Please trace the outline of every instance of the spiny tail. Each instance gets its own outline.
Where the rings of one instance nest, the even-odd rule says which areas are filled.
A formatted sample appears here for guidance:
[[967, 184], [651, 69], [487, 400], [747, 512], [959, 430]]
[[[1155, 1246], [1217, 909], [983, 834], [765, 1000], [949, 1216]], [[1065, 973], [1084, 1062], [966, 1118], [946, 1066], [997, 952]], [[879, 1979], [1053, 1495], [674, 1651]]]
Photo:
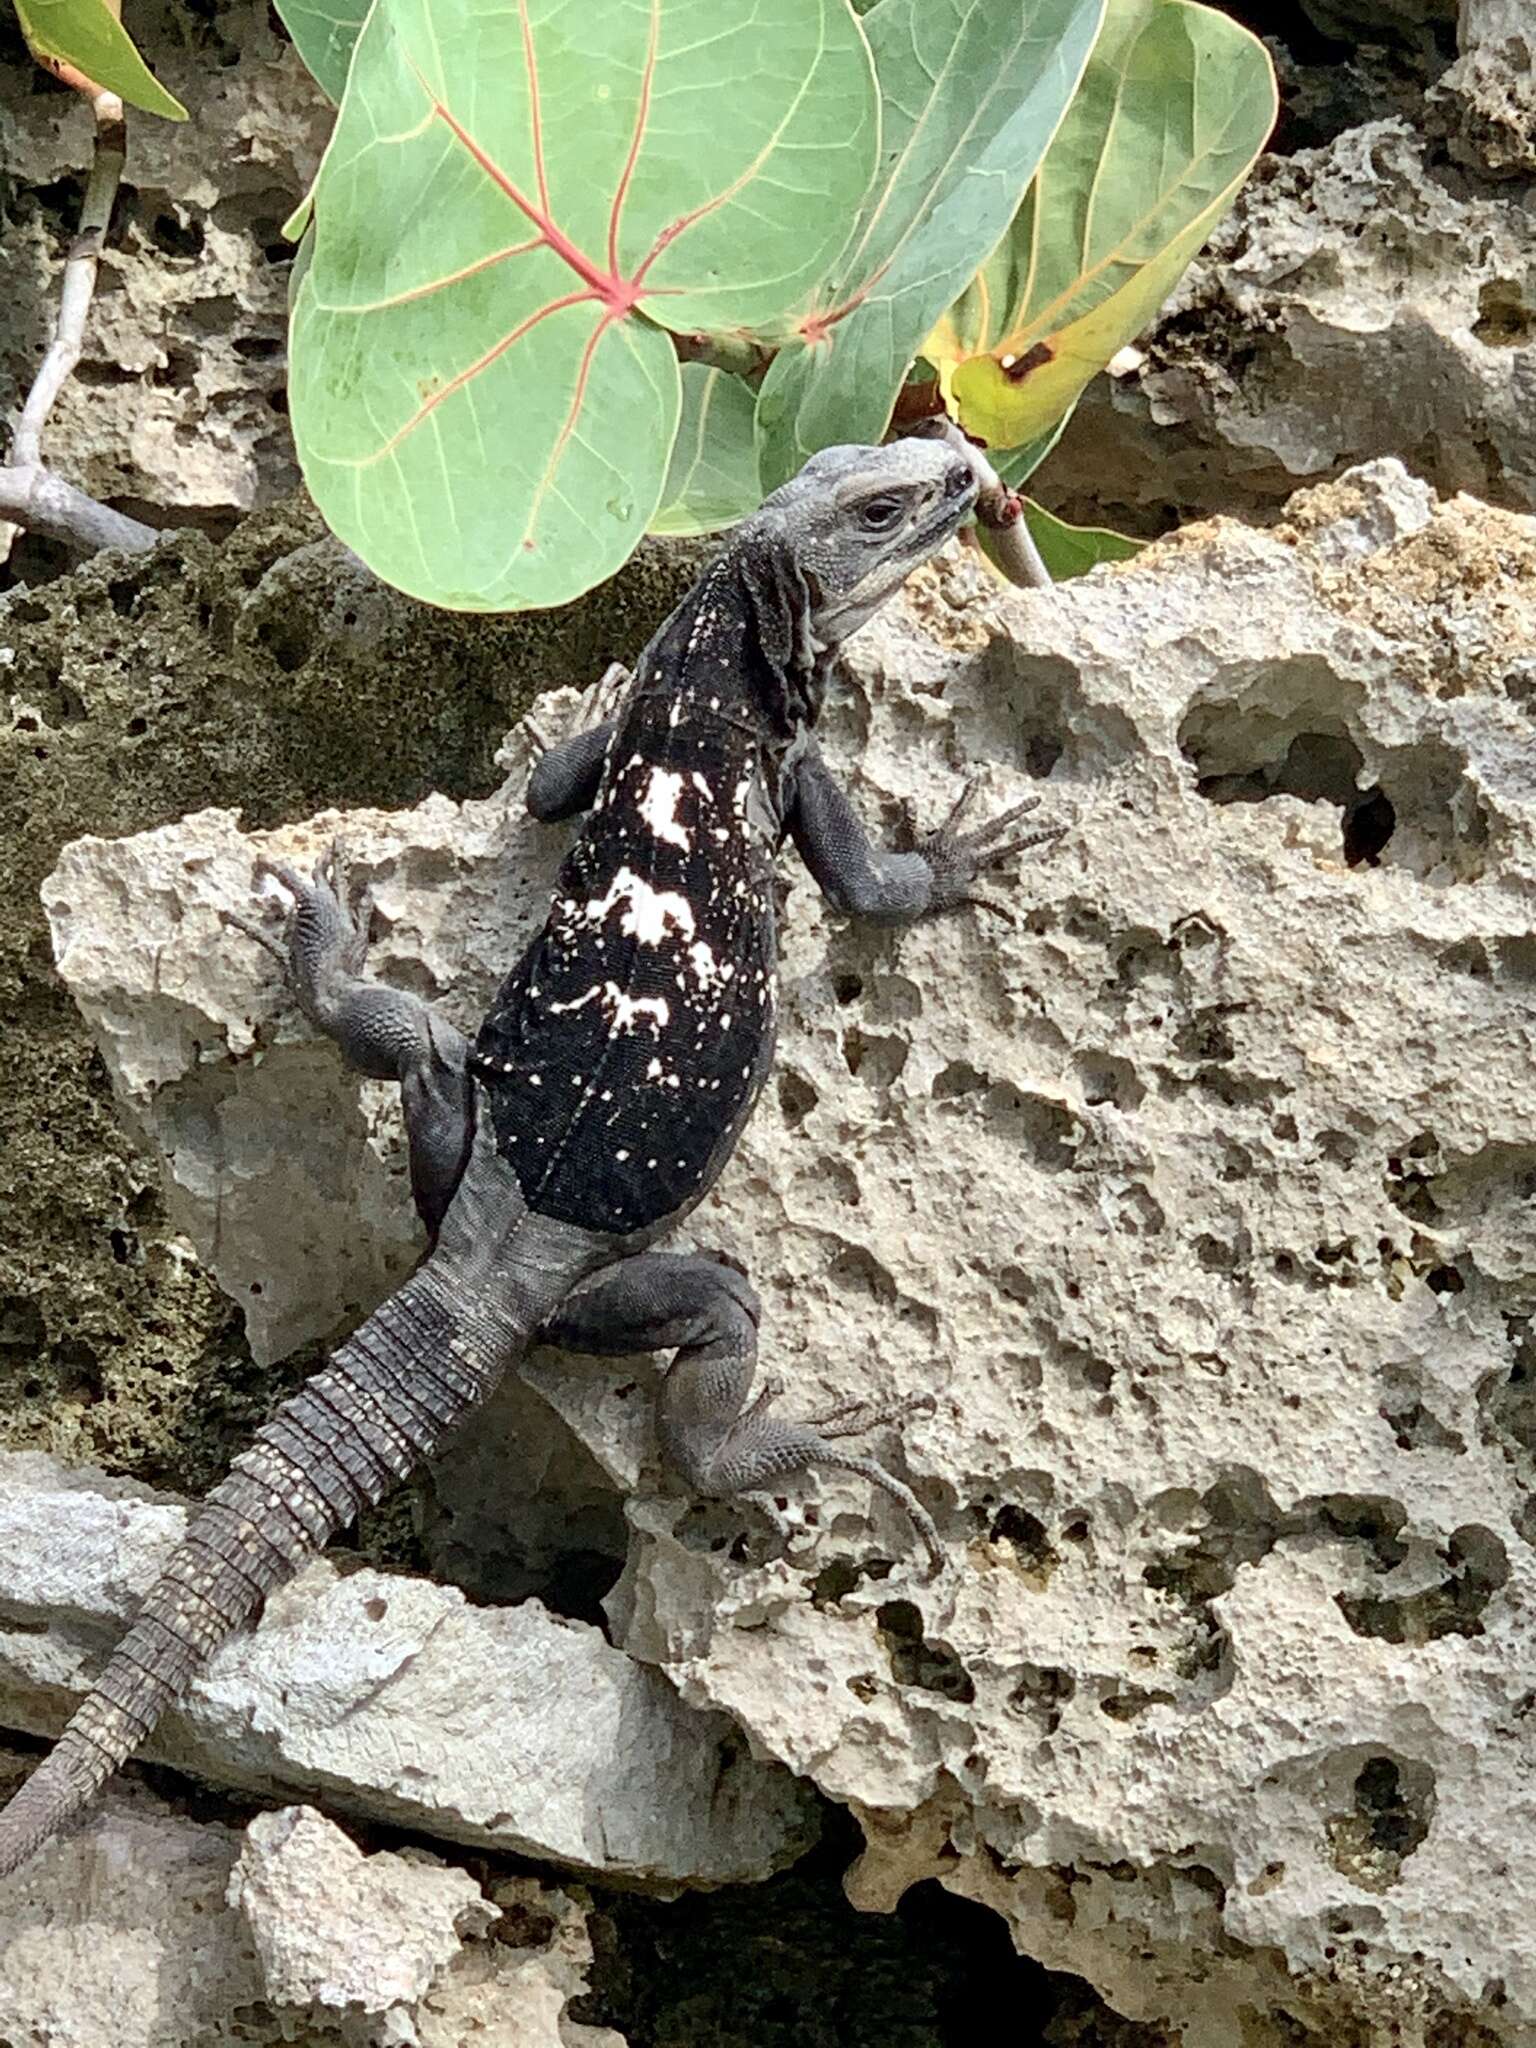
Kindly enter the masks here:
[[0, 1814], [0, 1879], [16, 1869], [86, 1803], [143, 1741], [220, 1644], [249, 1620], [270, 1591], [289, 1578], [365, 1507], [374, 1504], [428, 1459], [456, 1425], [488, 1396], [527, 1337], [509, 1322], [493, 1332], [470, 1328], [450, 1311], [433, 1281], [430, 1263], [393, 1295], [271, 1419], [200, 1508], [132, 1626], [52, 1750]]

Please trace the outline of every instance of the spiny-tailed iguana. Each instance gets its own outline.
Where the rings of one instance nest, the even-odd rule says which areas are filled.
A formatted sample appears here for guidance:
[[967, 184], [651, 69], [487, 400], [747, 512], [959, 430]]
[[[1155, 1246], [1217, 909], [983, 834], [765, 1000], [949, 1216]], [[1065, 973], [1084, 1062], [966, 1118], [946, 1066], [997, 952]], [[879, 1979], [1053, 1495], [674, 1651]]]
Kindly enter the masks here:
[[657, 1398], [660, 1450], [688, 1486], [711, 1496], [765, 1487], [815, 1464], [859, 1473], [903, 1503], [936, 1562], [935, 1526], [906, 1485], [841, 1441], [900, 1411], [856, 1402], [802, 1423], [771, 1416], [772, 1385], [752, 1398], [759, 1307], [748, 1281], [714, 1258], [649, 1250], [715, 1183], [764, 1084], [775, 1040], [774, 856], [787, 833], [833, 907], [896, 923], [968, 901], [977, 875], [1047, 834], [1016, 835], [1020, 804], [971, 833], [948, 824], [905, 853], [873, 848], [813, 739], [836, 647], [970, 516], [977, 491], [971, 466], [951, 448], [913, 440], [824, 450], [738, 529], [644, 650], [617, 714], [544, 755], [530, 779], [529, 806], [543, 820], [590, 813], [561, 870], [547, 921], [501, 989], [473, 1045], [421, 1001], [365, 977], [366, 923], [326, 863], [311, 882], [277, 869], [295, 904], [279, 955], [303, 1009], [358, 1072], [400, 1082], [416, 1200], [435, 1242], [425, 1262], [272, 1418], [201, 1507], [121, 1644], [51, 1752], [0, 1815], [0, 1876], [17, 1868], [129, 1757], [218, 1646], [331, 1537], [432, 1455], [537, 1336], [580, 1353], [675, 1352]]

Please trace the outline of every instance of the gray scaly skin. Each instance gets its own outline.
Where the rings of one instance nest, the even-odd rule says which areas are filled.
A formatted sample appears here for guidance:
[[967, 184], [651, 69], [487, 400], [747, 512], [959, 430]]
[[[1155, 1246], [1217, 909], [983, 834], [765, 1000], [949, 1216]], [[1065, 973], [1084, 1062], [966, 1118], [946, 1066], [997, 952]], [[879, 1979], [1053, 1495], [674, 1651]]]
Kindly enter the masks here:
[[591, 1355], [673, 1350], [657, 1402], [664, 1459], [698, 1493], [731, 1496], [819, 1464], [858, 1472], [904, 1504], [936, 1564], [935, 1527], [908, 1487], [841, 1441], [900, 1411], [856, 1402], [802, 1423], [771, 1416], [772, 1384], [752, 1399], [759, 1305], [747, 1281], [717, 1260], [648, 1249], [706, 1194], [729, 1156], [771, 1066], [775, 1009], [774, 858], [787, 834], [836, 909], [897, 924], [969, 900], [977, 875], [1047, 834], [1014, 835], [1020, 805], [970, 834], [947, 826], [904, 853], [872, 848], [812, 737], [836, 647], [967, 519], [976, 493], [967, 462], [932, 442], [825, 450], [741, 527], [644, 650], [619, 712], [541, 758], [530, 781], [529, 807], [544, 820], [589, 813], [563, 866], [547, 921], [503, 986], [473, 1045], [420, 1001], [365, 978], [366, 920], [328, 863], [309, 881], [276, 869], [295, 900], [285, 944], [246, 926], [280, 956], [302, 1008], [359, 1072], [400, 1082], [417, 1203], [434, 1241], [426, 1261], [271, 1419], [204, 1503], [101, 1678], [50, 1753], [0, 1816], [0, 1877], [17, 1868], [131, 1755], [217, 1647], [338, 1531], [430, 1457], [537, 1337]]

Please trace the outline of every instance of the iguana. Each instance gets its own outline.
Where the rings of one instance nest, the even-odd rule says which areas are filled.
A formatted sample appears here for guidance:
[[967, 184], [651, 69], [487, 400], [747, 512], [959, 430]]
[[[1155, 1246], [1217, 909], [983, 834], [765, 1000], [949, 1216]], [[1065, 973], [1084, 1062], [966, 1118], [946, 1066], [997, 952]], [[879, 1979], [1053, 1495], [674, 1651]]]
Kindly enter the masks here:
[[907, 852], [874, 849], [813, 738], [837, 647], [972, 515], [977, 484], [965, 458], [930, 440], [826, 449], [738, 528], [645, 648], [617, 713], [541, 756], [529, 781], [529, 808], [545, 821], [589, 814], [561, 869], [547, 920], [501, 988], [473, 1044], [419, 999], [366, 978], [367, 921], [327, 861], [308, 882], [284, 867], [273, 871], [294, 900], [284, 943], [254, 930], [279, 955], [301, 1008], [359, 1073], [400, 1082], [415, 1197], [432, 1242], [425, 1261], [276, 1413], [204, 1502], [116, 1652], [55, 1746], [0, 1815], [0, 1876], [18, 1868], [135, 1750], [217, 1647], [338, 1531], [430, 1457], [536, 1338], [588, 1355], [673, 1350], [656, 1406], [665, 1463], [698, 1493], [731, 1496], [818, 1464], [859, 1473], [901, 1502], [937, 1563], [935, 1525], [906, 1485], [841, 1441], [912, 1406], [851, 1403], [798, 1423], [770, 1415], [776, 1383], [752, 1397], [760, 1312], [749, 1282], [717, 1259], [648, 1249], [703, 1198], [727, 1160], [768, 1074], [776, 1030], [775, 854], [787, 834], [837, 911], [899, 924], [970, 900], [977, 875], [1047, 835], [1015, 833], [1028, 801], [963, 834], [957, 816]]

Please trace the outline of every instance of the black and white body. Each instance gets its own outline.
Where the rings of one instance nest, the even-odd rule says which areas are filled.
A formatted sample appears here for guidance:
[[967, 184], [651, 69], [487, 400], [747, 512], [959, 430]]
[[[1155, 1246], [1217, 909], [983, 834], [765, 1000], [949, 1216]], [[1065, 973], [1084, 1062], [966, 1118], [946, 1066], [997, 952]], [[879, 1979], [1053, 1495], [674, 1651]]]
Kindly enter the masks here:
[[936, 1564], [935, 1526], [908, 1487], [844, 1440], [898, 1412], [854, 1401], [823, 1417], [791, 1422], [769, 1412], [776, 1385], [752, 1397], [759, 1307], [747, 1281], [717, 1259], [651, 1250], [718, 1178], [770, 1070], [775, 1032], [774, 860], [787, 835], [838, 910], [899, 923], [970, 900], [977, 875], [1048, 834], [1015, 835], [1020, 805], [977, 832], [943, 828], [906, 853], [873, 848], [815, 746], [814, 731], [836, 647], [969, 517], [976, 485], [966, 461], [931, 441], [825, 450], [741, 526], [645, 649], [617, 714], [545, 755], [530, 778], [529, 805], [544, 820], [586, 816], [561, 870], [547, 921], [503, 985], [473, 1044], [421, 1002], [366, 977], [366, 917], [329, 863], [310, 881], [276, 868], [294, 903], [285, 938], [243, 925], [278, 955], [302, 1008], [357, 1071], [400, 1082], [417, 1204], [434, 1242], [425, 1262], [273, 1417], [202, 1506], [124, 1641], [48, 1757], [0, 1816], [0, 1876], [18, 1866], [129, 1756], [218, 1645], [337, 1531], [431, 1455], [535, 1338], [591, 1354], [673, 1351], [657, 1400], [663, 1458], [687, 1487], [721, 1496], [764, 1487], [817, 1464], [859, 1472], [902, 1502]]

